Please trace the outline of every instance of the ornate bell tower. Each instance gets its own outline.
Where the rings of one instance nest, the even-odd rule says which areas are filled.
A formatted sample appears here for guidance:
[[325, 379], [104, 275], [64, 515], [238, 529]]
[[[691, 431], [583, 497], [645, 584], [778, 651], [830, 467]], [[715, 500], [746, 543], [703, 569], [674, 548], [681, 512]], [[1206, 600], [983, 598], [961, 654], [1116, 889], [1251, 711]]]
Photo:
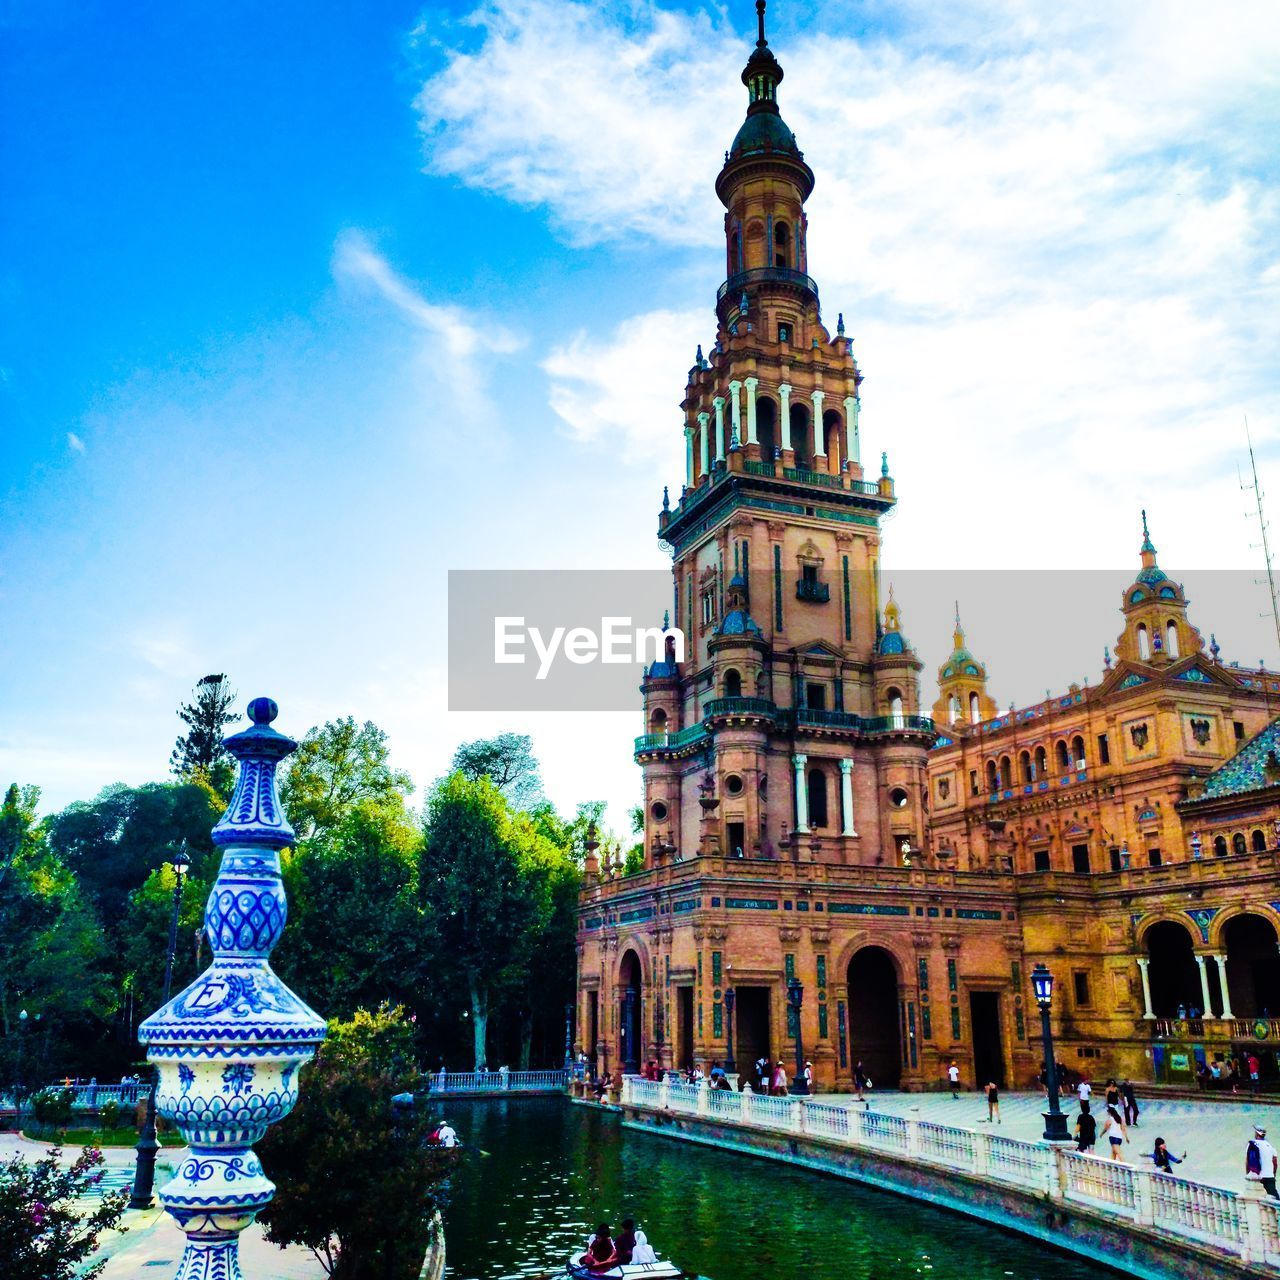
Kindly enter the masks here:
[[686, 472], [678, 506], [661, 511], [660, 535], [673, 554], [675, 621], [686, 637], [684, 660], [654, 663], [644, 682], [646, 731], [635, 748], [644, 773], [647, 865], [704, 855], [894, 865], [924, 846], [924, 755], [933, 738], [932, 722], [919, 714], [918, 661], [902, 644], [881, 641], [897, 628], [897, 609], [891, 602], [882, 624], [879, 591], [880, 520], [896, 502], [886, 456], [873, 480], [864, 479], [859, 436], [860, 374], [841, 315], [833, 335], [821, 318], [818, 285], [808, 273], [806, 203], [815, 177], [779, 111], [778, 94], [784, 71], [765, 39], [765, 0], [758, 0], [758, 40], [742, 74], [749, 106], [715, 183], [725, 211], [726, 279], [716, 294], [717, 335], [707, 358], [700, 346], [683, 396]]

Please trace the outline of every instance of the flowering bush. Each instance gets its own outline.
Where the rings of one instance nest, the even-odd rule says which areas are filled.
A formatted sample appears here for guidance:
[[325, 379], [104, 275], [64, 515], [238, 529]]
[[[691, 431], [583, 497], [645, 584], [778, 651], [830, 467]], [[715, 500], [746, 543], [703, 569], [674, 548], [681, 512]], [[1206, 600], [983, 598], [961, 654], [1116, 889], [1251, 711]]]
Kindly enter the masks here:
[[0, 1166], [0, 1276], [36, 1280], [92, 1280], [102, 1271], [105, 1261], [83, 1266], [96, 1250], [98, 1233], [117, 1226], [128, 1195], [123, 1191], [103, 1195], [91, 1213], [81, 1202], [102, 1180], [104, 1160], [100, 1151], [86, 1147], [71, 1165], [61, 1163], [62, 1152], [57, 1146], [39, 1160], [29, 1161], [19, 1156]]

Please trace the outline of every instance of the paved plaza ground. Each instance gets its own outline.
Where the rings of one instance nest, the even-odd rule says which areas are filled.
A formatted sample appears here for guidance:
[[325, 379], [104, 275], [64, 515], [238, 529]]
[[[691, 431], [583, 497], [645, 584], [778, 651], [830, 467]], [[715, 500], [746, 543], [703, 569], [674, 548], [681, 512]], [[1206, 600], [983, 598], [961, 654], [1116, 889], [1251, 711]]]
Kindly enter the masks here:
[[[121, 1223], [128, 1231], [104, 1233], [97, 1257], [108, 1259], [101, 1280], [122, 1280], [142, 1274], [165, 1276], [175, 1272], [184, 1248], [184, 1236], [172, 1218], [158, 1207], [151, 1210], [126, 1210]], [[266, 1241], [256, 1226], [242, 1233], [240, 1253], [245, 1275], [270, 1277], [274, 1280], [312, 1280], [326, 1274], [310, 1250], [295, 1248], [282, 1250]], [[105, 1148], [106, 1174], [103, 1181], [105, 1191], [130, 1186], [135, 1155], [132, 1147]], [[17, 1154], [36, 1159], [48, 1148], [46, 1144], [33, 1142], [8, 1132], [0, 1135], [0, 1164]], [[165, 1148], [158, 1154], [156, 1186], [167, 1181], [186, 1148]], [[80, 1147], [65, 1148], [68, 1159], [79, 1155]], [[141, 1272], [143, 1267], [155, 1267], [155, 1271]]]
[[[1244, 1190], [1244, 1152], [1255, 1123], [1266, 1126], [1272, 1143], [1280, 1147], [1280, 1102], [1259, 1104], [1188, 1099], [1143, 1098], [1140, 1086], [1138, 1094], [1140, 1113], [1137, 1127], [1130, 1130], [1130, 1142], [1122, 1147], [1123, 1158], [1129, 1163], [1151, 1167], [1141, 1154], [1151, 1150], [1156, 1137], [1161, 1135], [1176, 1156], [1187, 1152], [1187, 1161], [1175, 1169], [1177, 1175], [1235, 1190]], [[948, 1092], [918, 1094], [874, 1091], [868, 1095], [872, 1110], [965, 1128], [986, 1129], [987, 1106], [983, 1094], [961, 1091], [958, 1101]], [[1000, 1093], [1001, 1124], [989, 1126], [1005, 1136], [1031, 1141], [1043, 1137], [1043, 1113], [1047, 1105], [1042, 1093]], [[1079, 1108], [1074, 1094], [1063, 1099], [1062, 1108], [1071, 1131]], [[849, 1094], [820, 1094], [814, 1101], [849, 1104], [857, 1099]], [[1096, 1117], [1106, 1113], [1096, 1085], [1091, 1110]], [[1106, 1155], [1105, 1141], [1096, 1153]]]

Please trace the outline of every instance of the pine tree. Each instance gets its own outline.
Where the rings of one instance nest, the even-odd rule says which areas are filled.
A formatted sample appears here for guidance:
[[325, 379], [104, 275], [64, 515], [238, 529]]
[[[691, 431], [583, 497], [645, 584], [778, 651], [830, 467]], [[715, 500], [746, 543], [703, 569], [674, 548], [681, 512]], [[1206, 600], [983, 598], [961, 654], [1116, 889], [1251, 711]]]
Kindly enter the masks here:
[[171, 772], [182, 778], [204, 777], [221, 795], [228, 796], [235, 776], [230, 756], [222, 744], [223, 728], [237, 718], [228, 709], [238, 696], [229, 686], [226, 674], [209, 674], [199, 680], [195, 688], [195, 701], [180, 707], [177, 714], [190, 730], [177, 739], [171, 758]]

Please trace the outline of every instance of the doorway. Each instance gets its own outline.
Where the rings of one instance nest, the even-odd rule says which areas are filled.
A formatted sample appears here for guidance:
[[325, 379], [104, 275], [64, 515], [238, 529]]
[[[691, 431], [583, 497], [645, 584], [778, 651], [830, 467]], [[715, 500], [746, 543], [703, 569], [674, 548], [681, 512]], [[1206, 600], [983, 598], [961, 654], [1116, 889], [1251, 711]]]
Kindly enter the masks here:
[[734, 1023], [735, 1059], [739, 1071], [743, 1076], [751, 1077], [757, 1059], [764, 1058], [772, 1062], [770, 1039], [770, 992], [768, 987], [737, 987]]
[[693, 1062], [693, 988], [689, 986], [676, 987], [677, 1007], [677, 1021], [675, 1049], [675, 1063], [678, 1068], [690, 1068]]
[[974, 1053], [975, 1085], [980, 1088], [992, 1081], [1002, 1088], [1005, 1084], [1003, 1043], [1001, 1031], [999, 992], [974, 991], [970, 993], [970, 1015]]
[[897, 970], [892, 956], [881, 947], [867, 946], [858, 951], [851, 960], [848, 971], [850, 1056], [853, 1064], [859, 1064], [877, 1087], [897, 1088], [901, 1075], [901, 1045]]
[[598, 993], [595, 989], [587, 992], [588, 999], [587, 1018], [587, 1034], [583, 1047], [588, 1057], [593, 1078], [598, 1069], [597, 1058], [597, 1046], [599, 1035], [598, 1012]]

